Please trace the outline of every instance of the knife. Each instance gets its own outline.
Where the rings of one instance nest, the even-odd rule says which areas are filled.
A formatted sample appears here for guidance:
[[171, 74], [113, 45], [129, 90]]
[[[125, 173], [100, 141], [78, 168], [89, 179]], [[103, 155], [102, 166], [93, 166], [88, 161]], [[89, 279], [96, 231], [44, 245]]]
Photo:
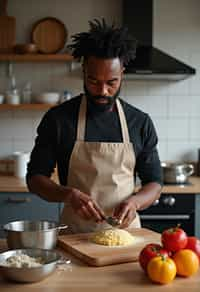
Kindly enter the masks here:
[[119, 226], [122, 222], [123, 221], [111, 216], [107, 216], [106, 218], [105, 216], [105, 221], [110, 225], [114, 227], [115, 227]]

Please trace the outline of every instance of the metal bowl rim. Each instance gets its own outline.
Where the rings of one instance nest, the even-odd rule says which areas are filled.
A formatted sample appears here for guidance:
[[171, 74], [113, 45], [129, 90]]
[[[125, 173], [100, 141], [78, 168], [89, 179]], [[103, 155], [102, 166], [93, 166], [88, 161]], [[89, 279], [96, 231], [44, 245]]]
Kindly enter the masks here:
[[[18, 221], [13, 221], [9, 222], [4, 225], [3, 224], [3, 229], [6, 231], [16, 232], [20, 233], [21, 232], [25, 232], [29, 233], [36, 232], [47, 232], [55, 230], [58, 230], [59, 225], [58, 222], [54, 221], [41, 220], [37, 221], [21, 220], [16, 220]], [[31, 223], [35, 224], [40, 223], [46, 223], [53, 224], [56, 226], [48, 229], [34, 230], [16, 230], [9, 228], [9, 224], [14, 224], [17, 223]]]
[[184, 162], [186, 163], [176, 162], [170, 162], [172, 163], [168, 162], [161, 162], [161, 167], [165, 167], [163, 168], [168, 167], [174, 168], [177, 167], [181, 167], [179, 166], [183, 167], [188, 166], [186, 167], [190, 166], [194, 166], [190, 163], [188, 163]]

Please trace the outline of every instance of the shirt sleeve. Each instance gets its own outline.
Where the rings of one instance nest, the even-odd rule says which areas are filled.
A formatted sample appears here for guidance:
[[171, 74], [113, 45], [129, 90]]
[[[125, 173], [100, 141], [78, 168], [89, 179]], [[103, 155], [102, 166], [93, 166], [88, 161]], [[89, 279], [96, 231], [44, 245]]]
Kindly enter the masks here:
[[56, 124], [50, 109], [46, 114], [45, 114], [40, 123], [37, 129], [37, 136], [35, 140], [35, 144], [31, 154], [30, 162], [28, 163], [27, 176], [28, 177], [33, 176], [31, 175], [41, 174], [50, 177], [54, 170], [56, 163], [56, 141], [57, 133]]
[[136, 171], [141, 181], [142, 185], [144, 185], [151, 182], [156, 182], [160, 184], [161, 185], [163, 185], [163, 177], [161, 165], [157, 149], [157, 146], [158, 140], [155, 128], [151, 119], [147, 114], [145, 120], [143, 129], [141, 133], [142, 137], [142, 148], [136, 160]]

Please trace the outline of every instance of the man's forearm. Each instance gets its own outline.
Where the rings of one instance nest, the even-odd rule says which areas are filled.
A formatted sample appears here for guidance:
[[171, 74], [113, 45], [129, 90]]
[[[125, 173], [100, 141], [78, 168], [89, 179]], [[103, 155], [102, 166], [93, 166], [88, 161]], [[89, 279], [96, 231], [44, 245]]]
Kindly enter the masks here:
[[141, 210], [146, 208], [151, 205], [154, 201], [160, 197], [160, 194], [162, 189], [161, 185], [155, 182], [151, 182], [141, 187], [141, 189], [131, 198], [133, 199], [136, 206], [137, 210]]
[[69, 188], [64, 186], [59, 185], [57, 184], [49, 178], [43, 175], [35, 175], [28, 178], [27, 179], [27, 183], [29, 190], [33, 193], [37, 194], [42, 198], [50, 202], [64, 202], [66, 199], [69, 192]]

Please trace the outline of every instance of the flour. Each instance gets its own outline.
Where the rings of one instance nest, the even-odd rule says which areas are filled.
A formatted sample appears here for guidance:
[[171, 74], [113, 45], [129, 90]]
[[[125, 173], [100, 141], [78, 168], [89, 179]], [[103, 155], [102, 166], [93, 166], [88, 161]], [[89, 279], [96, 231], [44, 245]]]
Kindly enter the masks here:
[[0, 264], [7, 267], [20, 268], [29, 268], [38, 267], [42, 266], [42, 259], [40, 257], [36, 258], [31, 257], [25, 254], [19, 254], [17, 255], [12, 256], [8, 258], [7, 258], [5, 262], [4, 262]]

